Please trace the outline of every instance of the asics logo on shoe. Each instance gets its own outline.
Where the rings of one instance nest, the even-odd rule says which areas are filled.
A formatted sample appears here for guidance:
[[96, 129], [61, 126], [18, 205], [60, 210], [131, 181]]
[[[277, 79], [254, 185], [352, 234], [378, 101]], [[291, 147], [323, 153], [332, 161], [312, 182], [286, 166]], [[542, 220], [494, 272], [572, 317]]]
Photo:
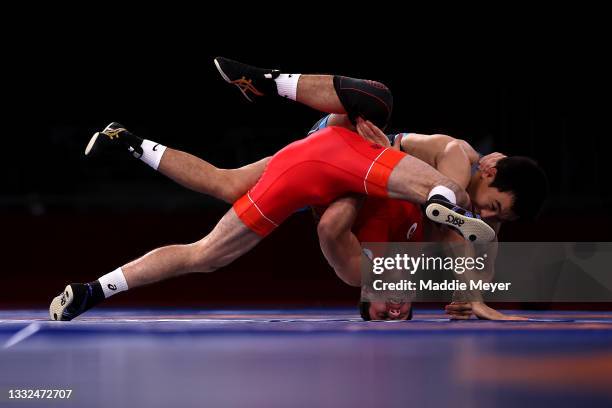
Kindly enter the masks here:
[[105, 129], [102, 133], [109, 137], [112, 140], [119, 137], [119, 133], [126, 130], [123, 128], [119, 128], [117, 129], [111, 129], [107, 130]]
[[231, 83], [237, 86], [244, 92], [250, 91], [257, 96], [263, 96], [264, 94], [255, 88], [252, 83], [252, 80], [247, 80], [243, 75], [243, 77], [237, 80], [231, 81]]
[[108, 289], [109, 289], [114, 291], [118, 289], [117, 288], [116, 285], [112, 284], [109, 284], [107, 285]]
[[449, 214], [447, 217], [446, 223], [451, 224], [449, 225], [459, 226], [459, 227], [463, 225], [465, 221], [461, 219]]

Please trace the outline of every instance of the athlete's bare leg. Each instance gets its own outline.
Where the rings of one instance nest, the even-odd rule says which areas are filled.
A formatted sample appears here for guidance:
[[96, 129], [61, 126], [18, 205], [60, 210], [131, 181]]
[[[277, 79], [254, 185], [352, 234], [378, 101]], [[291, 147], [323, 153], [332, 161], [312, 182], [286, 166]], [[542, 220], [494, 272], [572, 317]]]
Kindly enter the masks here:
[[234, 202], [248, 191], [257, 181], [263, 172], [268, 161], [269, 157], [236, 169], [220, 169], [205, 161], [188, 153], [173, 149], [167, 148], [161, 159], [158, 171], [185, 187], [198, 192], [203, 193], [230, 203]]
[[470, 202], [468, 194], [456, 183], [423, 161], [413, 156], [406, 155], [393, 169], [390, 175], [387, 186], [389, 198], [406, 200], [421, 205], [425, 203], [432, 188], [436, 186], [445, 186], [454, 192], [458, 205], [464, 207], [468, 207]]
[[329, 75], [301, 75], [298, 82], [297, 88], [296, 101], [306, 105], [316, 110], [327, 113], [345, 114], [346, 111], [336, 93], [333, 83], [333, 76]]
[[191, 244], [183, 245], [172, 245], [156, 249], [137, 259], [121, 267], [130, 289], [193, 272], [211, 272], [230, 263], [254, 247], [262, 238], [245, 226], [232, 207], [223, 217], [209, 234], [201, 240]]
[[234, 202], [256, 183], [266, 167], [269, 158], [265, 158], [254, 163], [235, 169], [220, 169], [201, 159], [188, 153], [169, 148], [153, 141], [140, 138], [127, 130], [120, 123], [112, 122], [103, 131], [94, 133], [85, 150], [85, 155], [90, 156], [95, 155], [104, 150], [121, 151], [126, 151], [176, 182], [188, 188], [220, 199], [230, 203]]
[[348, 115], [351, 120], [341, 125], [353, 130], [356, 118], [362, 117], [373, 122], [381, 128], [385, 128], [390, 118], [393, 105], [393, 99], [391, 93], [387, 87], [378, 82], [335, 75], [287, 74], [273, 69], [259, 68], [223, 57], [216, 57], [214, 62], [223, 80], [239, 88], [244, 97], [252, 102], [262, 97], [278, 96], [296, 101], [319, 111], [335, 115]]
[[77, 283], [68, 285], [65, 290], [53, 299], [49, 308], [51, 320], [70, 320], [78, 316], [108, 297], [116, 293], [193, 272], [211, 272], [228, 264], [253, 248], [262, 238], [247, 227], [238, 217], [232, 207], [222, 218], [208, 235], [195, 243], [184, 245], [173, 245], [159, 248], [101, 277], [94, 282], [83, 284]]

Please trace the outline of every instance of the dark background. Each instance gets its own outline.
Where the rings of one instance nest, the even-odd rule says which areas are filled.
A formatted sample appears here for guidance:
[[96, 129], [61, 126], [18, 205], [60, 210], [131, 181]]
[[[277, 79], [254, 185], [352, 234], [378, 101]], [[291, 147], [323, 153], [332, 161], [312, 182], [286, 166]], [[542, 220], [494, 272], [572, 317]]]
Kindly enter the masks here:
[[[230, 206], [181, 188], [127, 155], [85, 160], [82, 152], [91, 135], [111, 121], [119, 121], [138, 135], [194, 154], [222, 167], [241, 166], [273, 153], [289, 142], [302, 137], [321, 114], [281, 99], [250, 105], [220, 78], [211, 61], [216, 54], [287, 72], [330, 73], [380, 80], [395, 92], [393, 130], [448, 134], [467, 140], [483, 153], [494, 151], [531, 156], [540, 162], [550, 176], [551, 194], [541, 219], [534, 223], [518, 222], [504, 227], [499, 239], [521, 241], [608, 241], [610, 236], [609, 126], [609, 67], [606, 62], [605, 32], [595, 15], [518, 12], [508, 23], [500, 21], [497, 14], [471, 20], [409, 15], [397, 22], [350, 21], [349, 16], [308, 17], [305, 22], [286, 22], [270, 16], [223, 20], [216, 14], [179, 15], [158, 9], [154, 18], [94, 13], [56, 23], [21, 25], [8, 40], [5, 67], [0, 206], [2, 281], [9, 289], [0, 296], [0, 306], [44, 306], [67, 282], [92, 280], [157, 246], [195, 241], [205, 235]], [[356, 303], [360, 291], [340, 283], [319, 252], [313, 220], [308, 213], [297, 213], [246, 257], [213, 274], [188, 276], [114, 297], [108, 304], [169, 305], [331, 305]], [[587, 26], [576, 30], [577, 21]]]

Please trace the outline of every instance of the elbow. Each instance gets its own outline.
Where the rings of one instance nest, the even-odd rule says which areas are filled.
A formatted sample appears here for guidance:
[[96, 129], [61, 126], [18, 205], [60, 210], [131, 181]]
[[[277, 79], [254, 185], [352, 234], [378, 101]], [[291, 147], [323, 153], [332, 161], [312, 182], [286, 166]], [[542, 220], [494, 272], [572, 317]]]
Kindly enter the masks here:
[[360, 287], [361, 285], [361, 280], [360, 275], [356, 276], [348, 275], [344, 275], [336, 271], [337, 274], [340, 279], [346, 284], [353, 287]]
[[317, 226], [317, 233], [320, 241], [327, 242], [335, 240], [340, 236], [341, 236], [343, 231], [339, 228], [338, 224], [329, 219], [325, 217], [322, 217]]

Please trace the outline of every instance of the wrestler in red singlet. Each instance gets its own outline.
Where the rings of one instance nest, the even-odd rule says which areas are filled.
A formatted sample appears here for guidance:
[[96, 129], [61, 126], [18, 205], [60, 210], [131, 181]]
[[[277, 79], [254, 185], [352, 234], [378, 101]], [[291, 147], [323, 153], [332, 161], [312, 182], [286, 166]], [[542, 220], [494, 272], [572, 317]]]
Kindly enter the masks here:
[[392, 170], [407, 154], [369, 142], [356, 133], [341, 127], [330, 126], [314, 133], [304, 139], [292, 143], [274, 155], [256, 185], [234, 204], [234, 209], [241, 220], [252, 230], [262, 236], [267, 235], [297, 209], [310, 205], [327, 205], [337, 198], [350, 193], [359, 193], [382, 198], [387, 198], [387, 182]]
[[362, 206], [353, 225], [352, 230], [355, 235], [360, 242], [422, 242], [424, 238], [423, 219], [423, 215], [419, 205], [402, 200], [386, 199], [375, 197], [367, 197]]
[[[370, 196], [365, 199], [353, 224], [352, 231], [360, 242], [422, 242], [424, 238], [423, 214], [420, 206], [403, 200], [387, 199]], [[309, 134], [325, 128], [331, 115], [326, 115], [314, 125]], [[403, 133], [388, 135], [391, 145], [396, 137], [403, 137]], [[313, 208], [320, 218], [326, 208]]]

